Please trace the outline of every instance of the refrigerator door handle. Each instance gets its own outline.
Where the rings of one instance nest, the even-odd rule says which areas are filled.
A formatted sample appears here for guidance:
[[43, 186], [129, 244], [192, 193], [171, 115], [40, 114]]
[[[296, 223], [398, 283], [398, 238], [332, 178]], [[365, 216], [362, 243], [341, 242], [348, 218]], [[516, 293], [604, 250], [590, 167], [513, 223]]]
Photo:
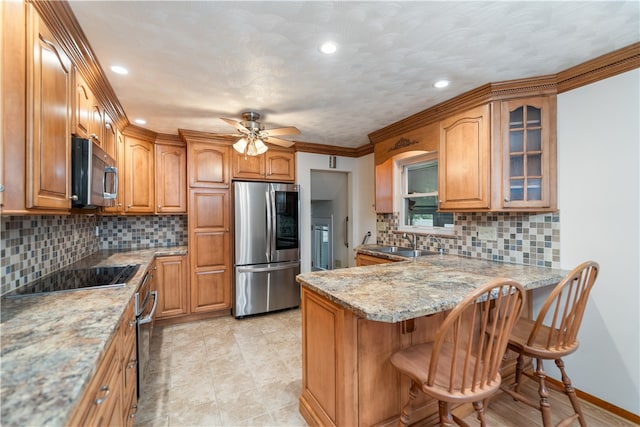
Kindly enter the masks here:
[[271, 245], [272, 241], [272, 234], [273, 232], [271, 224], [272, 224], [272, 214], [270, 192], [268, 188], [265, 193], [266, 203], [266, 251], [265, 255], [266, 255], [267, 262], [271, 262], [272, 249]]
[[274, 271], [285, 270], [300, 266], [299, 265], [299, 262], [295, 261], [297, 262], [279, 263], [277, 265], [266, 267], [236, 267], [238, 273], [248, 273], [269, 272]]

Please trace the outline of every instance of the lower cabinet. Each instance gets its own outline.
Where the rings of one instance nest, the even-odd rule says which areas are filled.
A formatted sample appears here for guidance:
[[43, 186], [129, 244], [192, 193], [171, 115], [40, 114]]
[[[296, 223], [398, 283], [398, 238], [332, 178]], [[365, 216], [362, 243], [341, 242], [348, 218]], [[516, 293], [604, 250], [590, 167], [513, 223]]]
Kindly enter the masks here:
[[186, 255], [179, 256], [167, 256], [155, 258], [155, 279], [158, 292], [158, 306], [156, 314], [156, 319], [163, 319], [188, 314], [189, 305], [188, 302], [188, 264]]
[[390, 263], [395, 262], [394, 260], [378, 257], [373, 256], [360, 253], [356, 254], [356, 266], [363, 266], [379, 264]]
[[125, 312], [109, 345], [107, 350], [68, 425], [113, 426], [125, 425], [132, 426], [137, 407], [136, 376], [136, 365], [135, 326], [134, 303], [132, 298]]

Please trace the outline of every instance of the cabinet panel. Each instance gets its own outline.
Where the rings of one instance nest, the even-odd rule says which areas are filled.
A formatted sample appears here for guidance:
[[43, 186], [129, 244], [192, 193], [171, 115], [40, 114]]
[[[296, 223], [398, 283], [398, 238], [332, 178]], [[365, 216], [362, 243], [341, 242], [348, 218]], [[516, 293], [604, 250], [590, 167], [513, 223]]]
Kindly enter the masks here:
[[375, 166], [375, 205], [376, 213], [393, 213], [393, 159], [389, 159], [382, 163]]
[[490, 105], [484, 105], [442, 121], [440, 127], [439, 182], [440, 209], [445, 210], [486, 209], [490, 207], [490, 114]]
[[234, 178], [253, 179], [263, 179], [265, 176], [265, 164], [263, 156], [246, 156], [232, 149], [232, 172]]
[[189, 222], [189, 250], [191, 274], [190, 297], [190, 305], [192, 313], [231, 309], [231, 249], [229, 225], [230, 221], [230, 202], [228, 189], [192, 189], [189, 208], [190, 215]]
[[156, 185], [157, 213], [186, 213], [187, 209], [186, 154], [186, 147], [182, 147], [171, 145], [155, 145], [156, 155], [156, 177], [155, 181]]
[[62, 49], [57, 45], [53, 36], [32, 7], [29, 7], [29, 41], [28, 45], [32, 47], [27, 66], [27, 166], [26, 207], [64, 209], [70, 209], [70, 159], [71, 135], [70, 128], [71, 106], [72, 64]]
[[156, 273], [156, 277], [159, 294], [158, 309], [157, 319], [185, 314], [188, 312], [188, 280], [186, 256], [168, 256], [157, 258], [155, 262], [157, 267]]
[[372, 265], [395, 262], [394, 260], [363, 254], [358, 253], [356, 257], [356, 266], [361, 266]]
[[195, 313], [212, 311], [224, 309], [229, 309], [231, 306], [231, 297], [230, 274], [228, 269], [226, 270], [215, 270], [195, 272], [193, 276], [194, 278], [191, 289], [191, 312]]
[[228, 187], [229, 183], [229, 148], [224, 146], [220, 146], [204, 143], [189, 143], [189, 183], [191, 187]]
[[154, 148], [151, 142], [141, 140], [130, 136], [126, 136], [125, 141], [125, 212], [130, 213], [153, 213], [155, 205], [154, 166]]
[[537, 97], [507, 101], [503, 101], [501, 106], [502, 186], [501, 197], [497, 205], [506, 209], [515, 208], [548, 208], [556, 206], [556, 135], [555, 122], [551, 116], [555, 117], [555, 97]]
[[81, 74], [76, 69], [75, 76], [75, 101], [74, 122], [75, 133], [79, 136], [85, 138], [89, 138], [92, 117], [91, 117], [93, 105], [93, 94]]
[[[114, 160], [115, 158], [119, 177], [118, 189], [115, 202], [112, 207], [104, 207], [102, 212], [113, 214], [122, 213], [124, 209], [124, 196], [126, 184], [125, 169], [125, 144], [124, 137], [120, 131], [116, 128], [114, 124], [111, 124], [108, 134], [113, 130], [115, 134], [115, 146], [113, 149], [115, 153]], [[109, 141], [111, 137], [110, 136], [104, 140]]]
[[295, 153], [272, 150], [268, 150], [264, 155], [266, 176], [267, 180], [288, 181], [295, 182]]

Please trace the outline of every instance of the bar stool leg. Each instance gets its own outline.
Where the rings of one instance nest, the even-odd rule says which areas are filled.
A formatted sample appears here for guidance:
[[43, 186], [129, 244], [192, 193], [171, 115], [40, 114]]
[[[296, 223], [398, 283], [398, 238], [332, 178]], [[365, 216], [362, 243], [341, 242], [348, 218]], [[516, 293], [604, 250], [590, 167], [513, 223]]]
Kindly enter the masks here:
[[586, 421], [583, 415], [577, 396], [573, 387], [570, 378], [566, 374], [564, 367], [564, 363], [561, 358], [554, 361], [561, 372], [562, 377], [562, 381], [564, 385], [565, 392], [569, 398], [574, 411], [578, 416], [579, 423], [583, 427], [587, 427]]
[[412, 380], [411, 385], [409, 392], [409, 400], [402, 409], [400, 417], [398, 424], [399, 427], [406, 427], [409, 425], [411, 413], [412, 413], [413, 402], [416, 398], [419, 391], [419, 387], [417, 383]]
[[550, 404], [548, 400], [549, 393], [546, 387], [545, 382], [546, 374], [543, 368], [542, 360], [538, 358], [536, 360], [537, 365], [536, 374], [538, 378], [539, 386], [538, 391], [540, 398], [540, 410], [542, 414], [543, 422], [543, 427], [551, 427], [551, 417]]
[[439, 405], [440, 427], [453, 427], [454, 423], [452, 415], [450, 410], [450, 406], [449, 402], [439, 401]]

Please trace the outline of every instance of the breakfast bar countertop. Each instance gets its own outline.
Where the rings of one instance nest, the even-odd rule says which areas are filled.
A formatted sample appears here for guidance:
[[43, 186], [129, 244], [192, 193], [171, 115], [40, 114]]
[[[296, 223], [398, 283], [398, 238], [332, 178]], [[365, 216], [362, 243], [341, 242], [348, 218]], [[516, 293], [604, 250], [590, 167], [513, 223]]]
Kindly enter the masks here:
[[187, 246], [179, 246], [125, 251], [99, 251], [73, 264], [76, 268], [140, 264], [139, 269], [124, 287], [80, 290], [68, 292], [34, 295], [17, 298], [2, 298], [2, 308], [0, 317], [1, 359], [0, 385], [1, 417], [3, 426], [49, 425], [56, 426], [66, 425], [89, 382], [97, 369], [98, 363], [106, 349], [126, 308], [154, 257], [187, 254]]
[[[301, 285], [366, 319], [383, 322], [394, 323], [452, 309], [470, 290], [496, 278], [510, 278], [520, 283], [528, 290], [557, 284], [569, 272], [564, 270], [533, 266], [510, 264], [450, 255], [429, 255], [400, 262], [300, 274], [297, 279]], [[373, 254], [362, 247], [357, 250], [362, 253]]]

